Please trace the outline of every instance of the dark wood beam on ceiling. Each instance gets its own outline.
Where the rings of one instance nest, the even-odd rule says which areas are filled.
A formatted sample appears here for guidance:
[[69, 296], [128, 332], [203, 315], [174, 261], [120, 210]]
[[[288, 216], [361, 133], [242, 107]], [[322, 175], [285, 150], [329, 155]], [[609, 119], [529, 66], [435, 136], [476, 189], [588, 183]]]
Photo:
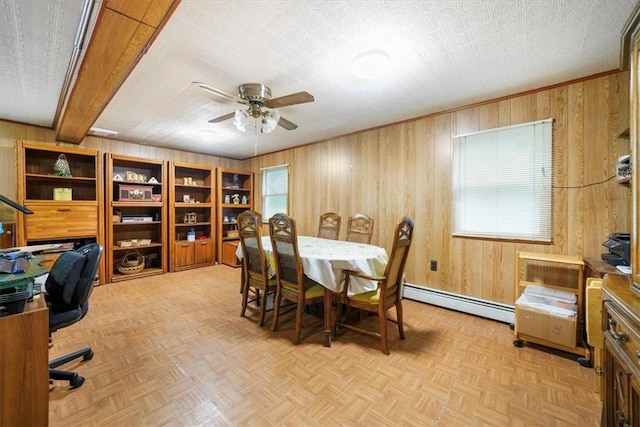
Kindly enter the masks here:
[[179, 4], [181, 0], [105, 0], [102, 4], [89, 42], [68, 98], [56, 127], [56, 140], [78, 144], [83, 140], [89, 130], [130, 73], [158, 35]]

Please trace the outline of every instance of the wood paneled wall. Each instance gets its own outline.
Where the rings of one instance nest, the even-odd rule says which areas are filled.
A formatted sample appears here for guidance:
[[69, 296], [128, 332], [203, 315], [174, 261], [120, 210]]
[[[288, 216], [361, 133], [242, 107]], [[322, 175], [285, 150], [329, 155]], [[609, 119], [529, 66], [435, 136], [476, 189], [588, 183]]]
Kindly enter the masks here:
[[[412, 215], [417, 225], [406, 271], [409, 283], [508, 304], [514, 303], [515, 256], [518, 250], [598, 257], [606, 249], [600, 245], [610, 232], [631, 230], [631, 188], [608, 179], [614, 175], [618, 156], [629, 152], [629, 140], [616, 138], [628, 126], [629, 72], [619, 72], [603, 76], [422, 118], [250, 159], [247, 164], [255, 173], [255, 189], [261, 189], [261, 168], [290, 163], [291, 200], [290, 213], [297, 221], [299, 234], [316, 235], [319, 214], [328, 211], [338, 212], [343, 218], [342, 239], [346, 236], [346, 218], [355, 213], [365, 213], [376, 219], [372, 243], [389, 249], [395, 225], [404, 214]], [[552, 244], [536, 244], [451, 237], [451, 188], [450, 181], [452, 137], [458, 134], [550, 118], [554, 118], [554, 231]], [[438, 270], [434, 272], [429, 269], [430, 260], [438, 260]], [[262, 209], [259, 197], [255, 202], [256, 210]]]
[[[316, 235], [319, 214], [333, 210], [343, 217], [342, 239], [346, 236], [346, 221], [349, 215], [362, 212], [376, 219], [372, 243], [389, 248], [395, 224], [406, 213], [416, 220], [416, 231], [406, 270], [408, 282], [415, 284], [507, 304], [514, 303], [515, 251], [522, 250], [598, 257], [606, 249], [600, 245], [611, 232], [631, 230], [631, 191], [629, 186], [617, 184], [615, 179], [606, 180], [614, 175], [618, 156], [629, 152], [629, 140], [616, 138], [629, 125], [629, 72], [624, 71], [447, 112], [241, 161], [92, 137], [87, 137], [80, 146], [120, 154], [252, 170], [256, 173], [254, 187], [259, 196], [261, 187], [261, 168], [290, 163], [291, 200], [290, 213], [297, 221], [299, 234]], [[451, 186], [450, 182], [451, 140], [457, 134], [549, 118], [554, 118], [554, 232], [552, 244], [533, 244], [452, 237], [450, 229]], [[14, 199], [16, 190], [14, 140], [55, 143], [53, 130], [0, 121], [0, 193]], [[0, 220], [12, 220], [15, 214], [9, 207], [0, 206]], [[429, 271], [429, 260], [438, 260], [438, 271]], [[255, 208], [261, 211], [261, 200], [256, 196]]]

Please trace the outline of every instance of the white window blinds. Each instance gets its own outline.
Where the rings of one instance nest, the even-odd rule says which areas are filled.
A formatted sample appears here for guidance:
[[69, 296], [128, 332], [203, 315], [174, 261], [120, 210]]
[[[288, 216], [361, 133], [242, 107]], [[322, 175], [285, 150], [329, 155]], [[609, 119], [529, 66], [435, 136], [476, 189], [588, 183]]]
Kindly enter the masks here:
[[502, 239], [525, 240], [551, 242], [552, 231], [552, 119], [500, 128], [454, 137], [453, 144], [452, 186], [453, 190], [452, 227], [453, 235]]

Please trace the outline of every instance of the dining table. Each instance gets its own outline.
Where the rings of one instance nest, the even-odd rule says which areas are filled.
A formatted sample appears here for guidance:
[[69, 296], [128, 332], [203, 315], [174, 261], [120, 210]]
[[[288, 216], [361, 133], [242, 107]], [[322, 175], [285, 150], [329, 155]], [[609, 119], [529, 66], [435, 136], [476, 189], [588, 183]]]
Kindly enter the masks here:
[[[353, 270], [372, 276], [383, 276], [388, 259], [388, 255], [385, 249], [374, 245], [308, 236], [298, 236], [297, 241], [299, 254], [305, 275], [312, 280], [323, 286], [324, 290], [324, 346], [331, 347], [332, 327], [332, 308], [333, 294], [340, 294], [344, 292], [345, 279], [344, 270]], [[352, 276], [346, 294], [350, 296], [378, 289], [378, 282]], [[275, 262], [270, 237], [264, 235], [261, 241], [269, 266], [269, 272], [271, 277], [275, 276]], [[240, 260], [243, 256], [241, 246], [239, 244], [236, 254]]]

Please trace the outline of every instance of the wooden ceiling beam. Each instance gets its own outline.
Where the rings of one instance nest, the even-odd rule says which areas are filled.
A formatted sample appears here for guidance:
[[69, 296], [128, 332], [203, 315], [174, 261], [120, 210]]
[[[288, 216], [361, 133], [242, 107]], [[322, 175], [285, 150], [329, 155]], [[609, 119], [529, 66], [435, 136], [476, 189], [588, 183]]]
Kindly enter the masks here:
[[179, 4], [180, 0], [106, 0], [102, 4], [84, 56], [56, 127], [56, 140], [66, 142], [79, 144], [130, 73], [158, 35]]

